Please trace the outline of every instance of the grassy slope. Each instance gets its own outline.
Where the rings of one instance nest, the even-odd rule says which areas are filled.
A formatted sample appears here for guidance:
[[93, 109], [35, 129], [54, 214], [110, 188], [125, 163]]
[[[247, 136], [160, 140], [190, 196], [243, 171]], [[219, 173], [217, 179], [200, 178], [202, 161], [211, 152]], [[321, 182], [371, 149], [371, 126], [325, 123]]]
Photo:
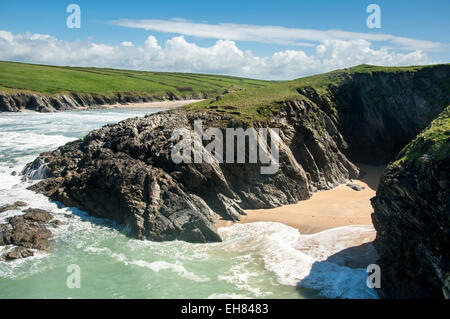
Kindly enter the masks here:
[[92, 93], [110, 96], [119, 92], [163, 96], [169, 92], [179, 96], [200, 96], [204, 94], [211, 97], [219, 95], [226, 89], [232, 86], [240, 88], [255, 88], [269, 86], [273, 82], [234, 77], [199, 74], [152, 72], [92, 68], [64, 67], [37, 65], [0, 61], [0, 91], [6, 91], [7, 93], [28, 92], [50, 95], [61, 93]]
[[412, 141], [400, 152], [395, 163], [398, 163], [406, 160], [411, 161], [415, 160], [426, 154], [431, 156], [433, 159], [440, 160], [450, 157], [450, 104], [431, 124]]
[[203, 111], [207, 110], [217, 112], [231, 116], [237, 117], [245, 121], [261, 120], [262, 121], [267, 120], [272, 112], [277, 111], [284, 101], [306, 99], [303, 95], [299, 94], [297, 90], [304, 87], [313, 87], [320, 93], [325, 93], [328, 87], [338, 84], [354, 74], [359, 73], [364, 73], [387, 72], [393, 73], [400, 72], [414, 72], [430, 66], [390, 67], [380, 67], [368, 65], [360, 65], [351, 68], [333, 71], [328, 73], [311, 76], [285, 82], [277, 83], [267, 87], [255, 89], [243, 90], [224, 95], [219, 101], [207, 100], [186, 106], [189, 111]]

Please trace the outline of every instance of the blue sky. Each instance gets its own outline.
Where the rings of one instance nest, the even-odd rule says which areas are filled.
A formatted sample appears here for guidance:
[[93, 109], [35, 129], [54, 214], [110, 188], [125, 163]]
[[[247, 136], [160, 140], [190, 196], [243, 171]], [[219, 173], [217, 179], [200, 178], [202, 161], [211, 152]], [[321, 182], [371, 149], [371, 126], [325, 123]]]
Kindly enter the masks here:
[[[387, 1], [364, 1], [360, 0], [324, 1], [283, 0], [279, 1], [160, 1], [87, 1], [83, 0], [63, 1], [30, 1], [0, 0], [0, 59], [26, 62], [67, 65], [100, 66], [169, 71], [219, 73], [264, 78], [285, 79], [322, 72], [356, 63], [367, 63], [385, 65], [425, 64], [439, 62], [449, 62], [450, 0], [422, 1], [405, 0]], [[73, 2], [80, 6], [82, 28], [69, 30], [66, 25], [66, 7]], [[366, 24], [367, 15], [366, 8], [371, 2], [381, 7], [381, 29], [369, 29]], [[329, 30], [343, 31], [335, 34]]]

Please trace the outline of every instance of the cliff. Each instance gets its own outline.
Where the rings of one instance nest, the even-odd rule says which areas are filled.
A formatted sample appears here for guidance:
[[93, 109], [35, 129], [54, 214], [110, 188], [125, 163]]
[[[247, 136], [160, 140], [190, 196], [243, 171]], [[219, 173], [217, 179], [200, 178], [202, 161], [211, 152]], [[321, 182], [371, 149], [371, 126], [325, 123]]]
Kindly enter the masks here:
[[182, 109], [150, 115], [144, 118], [130, 119], [92, 132], [83, 139], [66, 145], [53, 152], [41, 154], [40, 158], [26, 168], [25, 173], [29, 175], [45, 163], [45, 179], [31, 188], [69, 206], [76, 206], [95, 216], [106, 217], [129, 226], [132, 236], [157, 240], [170, 240], [177, 239], [195, 242], [204, 242], [221, 240], [214, 225], [216, 213], [227, 219], [238, 221], [245, 208], [275, 207], [308, 198], [319, 189], [328, 189], [358, 176], [358, 170], [341, 152], [347, 145], [330, 119], [313, 105], [303, 102], [288, 102], [283, 112], [273, 119], [273, 124], [280, 128], [280, 168], [276, 175], [260, 175], [260, 164], [175, 164], [170, 157], [174, 142], [170, 139], [173, 131], [178, 128], [193, 128], [193, 121], [201, 118], [204, 127], [241, 127], [246, 125], [235, 119], [209, 113], [189, 113]]
[[165, 100], [175, 100], [198, 99], [217, 96], [230, 88], [239, 88], [243, 89], [263, 87], [272, 84], [268, 81], [256, 80], [228, 76], [197, 74], [162, 72], [152, 72], [96, 68], [74, 67], [64, 67], [8, 62], [0, 61], [0, 112], [15, 112], [27, 110], [42, 112], [49, 112], [69, 110], [81, 107], [100, 107], [105, 105], [135, 103]]
[[22, 92], [10, 94], [4, 92], [0, 92], [0, 112], [20, 112], [26, 110], [46, 113], [51, 112], [72, 110], [82, 108], [100, 108], [104, 106], [119, 104], [138, 103], [143, 103], [164, 100], [180, 100], [194, 98], [203, 98], [206, 96], [176, 96], [172, 94], [168, 94], [161, 96], [157, 96], [119, 93], [109, 96], [98, 94], [83, 94], [71, 93], [51, 95], [46, 95], [31, 93], [22, 93]]
[[380, 292], [383, 297], [390, 298], [436, 298], [449, 297], [450, 254], [450, 198], [449, 194], [450, 182], [450, 105], [440, 115], [432, 124], [415, 138], [399, 155], [396, 161], [389, 165], [378, 189], [376, 197], [372, 201], [374, 212], [372, 219], [377, 232], [375, 245], [380, 257], [379, 263], [382, 270], [382, 285]]
[[[244, 209], [274, 207], [309, 198], [314, 191], [331, 188], [359, 175], [355, 162], [384, 163], [393, 160], [400, 150], [434, 120], [450, 104], [450, 65], [398, 68], [384, 68], [365, 65], [283, 83], [259, 89], [239, 90], [179, 109], [128, 120], [91, 132], [84, 139], [67, 144], [52, 152], [44, 153], [23, 171], [29, 177], [41, 172], [44, 179], [31, 188], [69, 206], [75, 206], [96, 216], [109, 218], [129, 226], [134, 237], [156, 240], [185, 240], [195, 242], [219, 241], [220, 237], [215, 228], [216, 213], [226, 219], [238, 220]], [[376, 248], [379, 253], [383, 279], [381, 294], [387, 297], [420, 296], [437, 296], [448, 273], [448, 153], [434, 149], [435, 140], [426, 138], [428, 129], [417, 138], [387, 170], [373, 203], [375, 210], [373, 220], [378, 232]], [[227, 128], [268, 127], [280, 129], [280, 167], [275, 175], [260, 175], [260, 164], [174, 164], [169, 154], [174, 144], [169, 138], [176, 128], [193, 128], [194, 120], [202, 120], [204, 127], [218, 127], [223, 131]], [[448, 137], [448, 125], [437, 130]], [[431, 151], [431, 156], [414, 157], [421, 149], [427, 155]]]

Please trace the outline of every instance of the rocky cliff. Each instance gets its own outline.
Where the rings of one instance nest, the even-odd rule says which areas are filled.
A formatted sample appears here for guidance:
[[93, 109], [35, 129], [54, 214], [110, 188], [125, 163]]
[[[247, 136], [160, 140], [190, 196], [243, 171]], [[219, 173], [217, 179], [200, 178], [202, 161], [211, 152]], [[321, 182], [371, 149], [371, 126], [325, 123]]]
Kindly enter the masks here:
[[324, 93], [307, 86], [298, 90], [304, 95], [311, 99], [332, 117], [336, 117], [338, 127], [349, 147], [346, 154], [354, 162], [378, 165], [384, 164], [395, 158], [399, 151], [427, 126], [442, 110], [449, 103], [450, 85], [450, 65], [439, 65], [412, 71], [401, 71], [381, 70], [374, 72], [348, 72], [343, 75], [339, 82], [331, 84]]
[[113, 95], [107, 96], [99, 94], [82, 94], [72, 93], [68, 94], [46, 95], [31, 93], [21, 93], [9, 94], [0, 92], [0, 112], [19, 112], [24, 110], [42, 112], [51, 112], [71, 110], [81, 108], [98, 108], [109, 105], [135, 103], [142, 103], [165, 100], [181, 100], [193, 98], [202, 98], [205, 96], [177, 96], [170, 93], [163, 96], [141, 95], [122, 93], [118, 93]]
[[382, 270], [382, 285], [380, 292], [383, 297], [390, 298], [436, 298], [449, 297], [450, 251], [450, 107], [447, 107], [435, 121], [400, 153], [396, 161], [388, 167], [378, 189], [376, 197], [372, 201], [374, 212], [372, 219], [377, 232], [375, 245], [380, 257], [379, 263]]
[[[237, 220], [245, 208], [267, 208], [296, 202], [310, 197], [317, 190], [331, 188], [359, 175], [353, 162], [384, 163], [392, 159], [410, 140], [424, 129], [450, 102], [450, 65], [442, 65], [423, 68], [367, 71], [367, 67], [338, 72], [339, 81], [330, 81], [337, 73], [320, 79], [326, 85], [318, 85], [317, 77], [310, 83], [306, 80], [281, 84], [270, 88], [231, 93], [218, 99], [204, 102], [205, 109], [180, 109], [129, 120], [94, 131], [81, 140], [70, 143], [52, 152], [45, 153], [25, 169], [24, 174], [31, 176], [36, 170], [43, 171], [45, 179], [31, 188], [69, 206], [75, 206], [97, 216], [109, 218], [129, 226], [132, 236], [157, 240], [179, 239], [195, 242], [220, 241], [215, 225], [216, 213], [226, 219]], [[432, 169], [427, 166], [413, 170], [409, 166], [397, 172], [388, 170], [374, 205], [377, 211], [374, 216], [374, 223], [380, 233], [376, 247], [380, 254], [383, 272], [389, 278], [398, 278], [403, 256], [410, 262], [408, 280], [415, 274], [418, 282], [429, 274], [428, 262], [419, 263], [420, 258], [430, 252], [430, 259], [440, 255], [430, 248], [433, 240], [444, 242], [436, 246], [439, 250], [445, 246], [445, 236], [434, 230], [449, 229], [439, 212], [449, 212], [443, 204], [448, 198], [448, 188], [437, 175], [446, 166], [443, 162]], [[260, 164], [174, 164], [169, 154], [174, 144], [169, 138], [176, 128], [192, 128], [195, 119], [202, 119], [204, 127], [230, 128], [267, 127], [280, 128], [280, 168], [275, 175], [260, 175]], [[256, 105], [258, 120], [249, 121], [243, 117], [251, 106], [248, 97], [271, 106]], [[416, 221], [419, 215], [406, 218], [415, 206], [426, 209], [422, 221]], [[390, 289], [385, 279], [385, 296], [401, 295], [402, 289]], [[426, 201], [422, 196], [422, 186], [415, 186], [413, 182], [420, 183], [428, 178]], [[424, 240], [405, 244], [402, 238], [410, 238], [411, 233]], [[407, 179], [389, 178], [391, 174], [407, 174]], [[405, 194], [399, 181], [412, 187]], [[264, 94], [276, 96], [270, 104]], [[432, 194], [441, 194], [438, 201]], [[278, 92], [287, 92], [284, 98]], [[411, 255], [403, 254], [406, 248]]]
[[156, 240], [170, 240], [177, 239], [195, 242], [220, 241], [215, 225], [216, 213], [228, 220], [239, 220], [244, 208], [274, 207], [309, 198], [317, 189], [328, 189], [358, 176], [358, 169], [341, 153], [347, 146], [332, 121], [314, 105], [301, 101], [286, 103], [284, 110], [277, 115], [269, 125], [276, 125], [280, 130], [280, 168], [276, 175], [260, 175], [261, 164], [175, 164], [170, 157], [174, 143], [171, 139], [172, 132], [178, 128], [193, 128], [194, 119], [202, 119], [204, 127], [237, 128], [247, 125], [238, 120], [210, 113], [190, 113], [180, 109], [127, 120], [92, 132], [83, 139], [66, 145], [53, 152], [45, 153], [31, 165], [26, 168], [24, 174], [30, 176], [45, 163], [45, 179], [31, 188], [67, 205], [78, 207], [96, 216], [109, 218], [129, 226], [134, 237]]

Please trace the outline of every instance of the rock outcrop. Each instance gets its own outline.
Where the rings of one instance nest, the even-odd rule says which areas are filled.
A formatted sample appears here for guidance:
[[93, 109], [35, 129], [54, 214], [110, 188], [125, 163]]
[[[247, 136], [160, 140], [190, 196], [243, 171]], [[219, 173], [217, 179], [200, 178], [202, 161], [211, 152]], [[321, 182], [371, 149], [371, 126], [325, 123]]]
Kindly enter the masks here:
[[[93, 131], [84, 138], [43, 154], [24, 169], [23, 174], [30, 179], [43, 179], [30, 188], [68, 206], [75, 206], [95, 216], [109, 218], [128, 227], [133, 237], [160, 241], [179, 240], [204, 243], [222, 240], [214, 226], [218, 215], [227, 220], [239, 220], [245, 209], [271, 208], [309, 198], [317, 190], [328, 189], [358, 177], [359, 171], [353, 163], [383, 164], [393, 160], [400, 150], [404, 149], [387, 169], [372, 203], [374, 207], [373, 222], [377, 232], [376, 247], [382, 272], [381, 296], [388, 298], [441, 297], [449, 295], [450, 261], [449, 169], [450, 161], [448, 116], [450, 100], [450, 65], [372, 72], [370, 66], [357, 68], [358, 72], [328, 74], [327, 80], [337, 78], [324, 87], [316, 77], [311, 86], [301, 84], [289, 98], [278, 100], [268, 108], [270, 115], [266, 121], [242, 122], [238, 107], [223, 104], [220, 111], [214, 104], [207, 110], [191, 111], [179, 109], [128, 120]], [[204, 128], [219, 128], [224, 136], [226, 128], [270, 127], [280, 129], [279, 169], [275, 175], [260, 175], [261, 164], [175, 164], [170, 155], [175, 143], [170, 137], [177, 128], [193, 129], [195, 120], [202, 120]], [[10, 256], [28, 255], [28, 251], [15, 249]], [[221, 96], [210, 102], [225, 101], [230, 97]], [[79, 105], [87, 105], [92, 102], [77, 101]], [[201, 152], [206, 148], [204, 142], [199, 145]], [[359, 185], [349, 184], [356, 191]], [[21, 217], [15, 224], [28, 219]], [[438, 118], [426, 128], [440, 114]]]
[[24, 202], [20, 201], [16, 201], [16, 202], [12, 204], [8, 204], [1, 206], [0, 207], [0, 214], [7, 211], [19, 209], [19, 208], [27, 206], [28, 205]]
[[[50, 241], [52, 234], [50, 228], [59, 226], [61, 222], [54, 219], [49, 212], [39, 209], [29, 208], [23, 211], [25, 214], [8, 218], [6, 224], [0, 224], [0, 246], [7, 246], [0, 256], [0, 260], [11, 260], [33, 256], [36, 250], [48, 252], [51, 248]], [[16, 209], [15, 205], [10, 205], [11, 209]]]
[[[95, 216], [110, 218], [129, 227], [133, 236], [155, 240], [172, 240], [177, 239], [195, 242], [205, 242], [221, 240], [214, 225], [217, 215], [229, 220], [239, 220], [245, 209], [271, 208], [309, 198], [317, 190], [328, 189], [358, 176], [359, 172], [353, 162], [359, 161], [377, 163], [391, 159], [411, 138], [419, 133], [442, 109], [442, 102], [450, 103], [450, 93], [444, 81], [450, 74], [450, 66], [445, 65], [422, 69], [418, 71], [361, 73], [349, 74], [337, 84], [330, 84], [326, 91], [304, 86], [298, 90], [302, 97], [279, 102], [278, 110], [272, 114], [267, 122], [256, 121], [250, 124], [235, 117], [213, 112], [191, 112], [180, 109], [128, 120], [91, 132], [84, 139], [67, 144], [55, 151], [42, 154], [34, 163], [30, 163], [23, 173], [29, 177], [46, 178], [31, 188], [69, 206], [75, 206]], [[224, 136], [225, 128], [271, 127], [280, 129], [280, 163], [278, 172], [273, 175], [260, 175], [261, 164], [175, 164], [171, 158], [171, 151], [175, 143], [170, 138], [177, 127], [193, 130], [194, 120], [202, 120], [204, 128], [214, 127], [221, 129]]]
[[450, 102], [450, 64], [426, 67], [416, 71], [380, 71], [374, 72], [348, 73], [338, 84], [330, 84], [325, 94], [311, 87], [299, 88], [299, 93], [303, 94], [316, 103], [323, 111], [336, 120], [339, 131], [349, 146], [345, 153], [353, 162], [378, 165], [387, 163], [394, 159], [401, 149], [430, 124]]
[[181, 109], [150, 115], [144, 118], [128, 119], [118, 124], [106, 126], [87, 135], [84, 139], [70, 143], [53, 152], [44, 153], [24, 170], [24, 174], [29, 176], [45, 164], [45, 179], [31, 188], [69, 206], [75, 206], [95, 216], [109, 218], [130, 227], [132, 236], [154, 240], [184, 240], [192, 242], [208, 242], [221, 240], [215, 227], [216, 213], [228, 220], [238, 220], [244, 209], [274, 207], [309, 198], [313, 192], [322, 189], [329, 189], [350, 179], [358, 177], [359, 171], [342, 153], [347, 146], [332, 120], [312, 103], [304, 101], [289, 101], [267, 126], [280, 128], [280, 164], [278, 173], [271, 175], [260, 175], [261, 164], [175, 164], [171, 158], [171, 151], [175, 143], [171, 140], [172, 132], [179, 127], [193, 129], [194, 120], [202, 119], [204, 128], [215, 127], [222, 129], [248, 126], [236, 119], [210, 113], [190, 113]]
[[372, 219], [378, 234], [374, 244], [380, 257], [379, 263], [382, 273], [382, 285], [379, 293], [386, 298], [448, 298], [448, 281], [450, 274], [450, 110], [448, 106], [437, 119], [399, 154], [397, 161], [388, 166], [378, 188], [376, 197], [372, 201], [374, 212]]
[[177, 96], [169, 92], [163, 96], [141, 95], [123, 93], [119, 93], [108, 96], [97, 94], [84, 94], [72, 93], [52, 95], [45, 95], [30, 93], [21, 93], [9, 94], [0, 92], [0, 112], [18, 112], [26, 110], [41, 112], [51, 112], [71, 110], [82, 108], [100, 108], [104, 106], [119, 104], [138, 103], [142, 103], [165, 100], [183, 100], [197, 98], [203, 98], [203, 96]]

